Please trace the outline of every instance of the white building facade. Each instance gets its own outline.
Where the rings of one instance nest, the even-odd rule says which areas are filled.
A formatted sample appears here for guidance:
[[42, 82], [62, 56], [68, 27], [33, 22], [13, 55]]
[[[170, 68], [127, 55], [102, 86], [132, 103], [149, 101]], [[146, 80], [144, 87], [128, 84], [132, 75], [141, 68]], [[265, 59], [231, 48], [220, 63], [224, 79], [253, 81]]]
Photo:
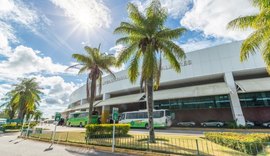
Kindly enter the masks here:
[[[187, 53], [186, 59], [181, 61], [182, 69], [180, 74], [171, 69], [167, 61], [163, 60], [160, 88], [154, 92], [154, 105], [155, 109], [169, 109], [176, 114], [175, 122], [186, 120], [200, 122], [212, 119], [226, 121], [236, 120], [238, 124], [245, 125], [245, 120], [262, 121], [270, 119], [270, 84], [270, 79], [266, 71], [265, 66], [260, 53], [250, 56], [248, 60], [244, 62], [240, 63], [240, 52], [241, 42], [235, 42], [231, 43]], [[103, 77], [102, 92], [96, 97], [95, 107], [99, 112], [103, 114], [103, 123], [111, 111], [112, 107], [118, 107], [120, 112], [145, 109], [145, 94], [139, 92], [139, 80], [134, 84], [130, 83], [126, 70], [115, 73], [116, 79], [110, 76]], [[62, 113], [65, 114], [79, 110], [85, 111], [89, 108], [86, 99], [86, 88], [83, 86], [78, 89], [69, 97], [70, 101], [69, 107]]]

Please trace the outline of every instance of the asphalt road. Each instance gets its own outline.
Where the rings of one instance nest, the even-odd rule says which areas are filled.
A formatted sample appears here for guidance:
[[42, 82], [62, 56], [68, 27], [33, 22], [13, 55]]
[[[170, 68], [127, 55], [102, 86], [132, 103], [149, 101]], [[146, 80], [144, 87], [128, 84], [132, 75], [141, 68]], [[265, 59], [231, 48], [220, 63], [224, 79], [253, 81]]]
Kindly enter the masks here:
[[[173, 128], [163, 129], [155, 129], [155, 133], [161, 135], [168, 135], [187, 136], [203, 136], [204, 132], [233, 132], [248, 133], [255, 132], [259, 133], [261, 132], [266, 133], [270, 133], [270, 130], [266, 129], [241, 129], [232, 129], [214, 128], [210, 129], [212, 128], [185, 128], [175, 127], [177, 128], [171, 127]], [[85, 128], [75, 127], [57, 126], [57, 131], [85, 131]], [[148, 130], [144, 129], [132, 129], [128, 132], [131, 134], [147, 134], [148, 132]], [[43, 125], [42, 127], [49, 130], [53, 130], [54, 129], [54, 125]]]
[[60, 145], [55, 144], [51, 146], [51, 145], [52, 144], [43, 142], [28, 140], [17, 138], [18, 134], [18, 133], [9, 133], [5, 134], [0, 134], [0, 155], [3, 156], [113, 156], [126, 155], [124, 154], [116, 154], [98, 151], [81, 147], [77, 147]]

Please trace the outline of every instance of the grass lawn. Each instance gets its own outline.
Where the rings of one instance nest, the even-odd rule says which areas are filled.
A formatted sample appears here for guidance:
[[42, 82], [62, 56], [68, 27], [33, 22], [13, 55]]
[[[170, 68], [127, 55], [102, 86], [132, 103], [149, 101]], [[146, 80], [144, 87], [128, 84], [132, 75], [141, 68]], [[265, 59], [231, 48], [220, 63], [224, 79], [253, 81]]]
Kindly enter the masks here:
[[[197, 154], [197, 145], [201, 155], [220, 155], [224, 156], [237, 155], [241, 156], [246, 154], [224, 147], [199, 137], [195, 136], [182, 136], [156, 135], [157, 140], [156, 143], [148, 143], [146, 134], [131, 134], [131, 137], [122, 137], [116, 138], [116, 147], [128, 148], [132, 149], [149, 150], [159, 152], [171, 153], [182, 154], [193, 154], [191, 155]], [[67, 142], [85, 144], [85, 132], [57, 132], [55, 136], [56, 142]], [[111, 146], [112, 142], [112, 138], [94, 138], [90, 140], [90, 144], [97, 145]], [[44, 140], [51, 140], [52, 132], [48, 132], [44, 131], [43, 134], [32, 134], [31, 137], [38, 138]]]

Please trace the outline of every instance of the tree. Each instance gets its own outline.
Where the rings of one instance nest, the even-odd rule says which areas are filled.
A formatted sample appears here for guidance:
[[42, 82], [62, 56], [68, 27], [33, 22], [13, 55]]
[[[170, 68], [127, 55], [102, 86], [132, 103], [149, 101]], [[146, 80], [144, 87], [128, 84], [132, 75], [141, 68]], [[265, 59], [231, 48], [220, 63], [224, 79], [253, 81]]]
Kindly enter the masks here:
[[41, 120], [41, 118], [43, 114], [40, 110], [36, 110], [33, 115], [34, 115], [34, 120], [37, 122], [40, 118]]
[[40, 100], [41, 100], [40, 95], [42, 94], [41, 89], [36, 81], [35, 77], [30, 79], [26, 78], [22, 78], [24, 79], [19, 79], [20, 81], [20, 83], [14, 85], [15, 88], [10, 92], [12, 96], [10, 103], [15, 104], [17, 104], [18, 110], [18, 119], [23, 119], [26, 114], [28, 114], [36, 109], [39, 104]]
[[17, 112], [18, 107], [18, 103], [14, 103], [13, 101], [13, 104], [11, 100], [12, 98], [12, 94], [13, 93], [10, 92], [6, 93], [4, 98], [0, 99], [4, 101], [4, 102], [0, 107], [1, 109], [1, 107], [5, 107], [4, 111], [3, 113], [7, 115], [9, 119], [14, 119], [15, 116]]
[[[84, 54], [73, 54], [72, 57], [79, 63], [67, 68], [78, 68], [79, 66], [79, 70], [78, 74], [81, 74], [85, 72], [88, 72], [88, 74], [86, 82], [86, 88], [87, 100], [89, 104], [89, 109], [88, 124], [91, 124], [92, 117], [93, 105], [95, 101], [97, 82], [98, 80], [99, 86], [99, 93], [101, 93], [102, 85], [102, 76], [105, 71], [114, 77], [116, 77], [115, 76], [109, 68], [115, 64], [115, 59], [113, 56], [105, 54], [100, 52], [100, 44], [98, 48], [93, 48], [86, 46], [85, 47], [86, 55]], [[89, 81], [91, 81], [90, 87], [90, 91], [89, 88]]]
[[245, 60], [249, 57], [250, 54], [254, 54], [255, 53], [259, 50], [262, 52], [262, 56], [267, 67], [268, 72], [270, 73], [270, 42], [269, 38], [270, 34], [270, 1], [268, 0], [252, 0], [254, 6], [259, 8], [259, 13], [257, 14], [241, 17], [235, 19], [231, 21], [228, 25], [228, 29], [238, 29], [242, 30], [251, 29], [249, 28], [256, 30], [250, 35], [249, 35], [247, 39], [243, 41], [241, 48], [240, 54], [240, 58], [241, 62]]
[[129, 62], [128, 72], [129, 78], [132, 83], [135, 83], [139, 75], [139, 68], [140, 62], [142, 59], [141, 72], [141, 82], [140, 80], [141, 88], [145, 86], [148, 114], [148, 126], [149, 130], [150, 142], [155, 142], [155, 137], [153, 123], [153, 90], [158, 88], [160, 80], [162, 63], [162, 58], [166, 58], [169, 62], [171, 66], [175, 71], [180, 72], [181, 68], [180, 65], [179, 60], [185, 58], [185, 53], [173, 40], [179, 38], [186, 30], [183, 28], [170, 29], [165, 27], [165, 22], [167, 18], [167, 13], [158, 0], [153, 0], [150, 5], [146, 8], [145, 12], [140, 12], [137, 6], [131, 3], [128, 4], [128, 13], [130, 22], [121, 22], [120, 26], [115, 29], [114, 33], [119, 34], [124, 34], [125, 36], [117, 40], [115, 44], [122, 44], [127, 45], [125, 49], [121, 51], [117, 59], [116, 66], [119, 66], [123, 63]]

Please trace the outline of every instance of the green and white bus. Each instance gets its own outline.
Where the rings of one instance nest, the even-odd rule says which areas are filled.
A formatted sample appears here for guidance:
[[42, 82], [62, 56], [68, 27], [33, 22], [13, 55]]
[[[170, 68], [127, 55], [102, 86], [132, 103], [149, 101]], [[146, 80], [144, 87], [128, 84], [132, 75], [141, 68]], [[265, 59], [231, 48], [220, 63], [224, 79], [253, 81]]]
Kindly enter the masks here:
[[[127, 124], [128, 123], [130, 124], [132, 128], [148, 128], [148, 114], [147, 110], [138, 110], [140, 111], [124, 112], [121, 115], [121, 117], [119, 123], [123, 123]], [[165, 127], [163, 128], [169, 127], [172, 125], [172, 121], [175, 115], [168, 110], [163, 109], [161, 110], [154, 110], [153, 114], [154, 120], [154, 127]]]
[[[67, 126], [78, 126], [82, 127], [86, 125], [88, 122], [88, 112], [76, 111], [77, 112], [70, 113], [67, 121]], [[90, 123], [97, 124], [99, 123], [99, 116], [97, 111], [93, 111], [92, 114], [92, 122]]]

